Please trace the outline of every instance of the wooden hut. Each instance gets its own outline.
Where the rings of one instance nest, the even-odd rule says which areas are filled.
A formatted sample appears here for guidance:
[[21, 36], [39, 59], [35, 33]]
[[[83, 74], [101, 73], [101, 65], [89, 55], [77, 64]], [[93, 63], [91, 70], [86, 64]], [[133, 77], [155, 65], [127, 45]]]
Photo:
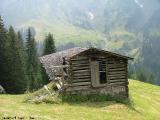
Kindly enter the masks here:
[[98, 49], [94, 48], [84, 48], [76, 47], [67, 50], [47, 55], [40, 57], [40, 60], [48, 75], [50, 79], [56, 82], [58, 88], [61, 92], [73, 94], [81, 93], [82, 94], [95, 94], [93, 93], [100, 94], [98, 93], [117, 95], [128, 96], [128, 60], [131, 60], [132, 58], [111, 52]]

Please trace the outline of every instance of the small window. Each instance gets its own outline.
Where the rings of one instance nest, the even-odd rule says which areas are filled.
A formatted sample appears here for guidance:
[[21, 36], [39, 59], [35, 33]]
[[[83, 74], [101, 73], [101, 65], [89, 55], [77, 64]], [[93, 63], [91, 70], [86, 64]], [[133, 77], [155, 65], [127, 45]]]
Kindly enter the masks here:
[[106, 61], [99, 61], [99, 79], [100, 77], [99, 81], [100, 79], [100, 84], [104, 84], [107, 83], [106, 70]]

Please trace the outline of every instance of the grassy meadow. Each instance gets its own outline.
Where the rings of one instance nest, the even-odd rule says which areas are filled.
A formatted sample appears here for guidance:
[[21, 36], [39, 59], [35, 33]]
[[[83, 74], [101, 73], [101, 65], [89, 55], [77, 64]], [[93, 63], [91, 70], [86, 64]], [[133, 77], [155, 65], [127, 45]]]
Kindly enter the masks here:
[[48, 104], [44, 104], [46, 103], [39, 104], [35, 104], [27, 103], [23, 102], [25, 97], [28, 95], [0, 95], [0, 119], [3, 119], [2, 120], [7, 117], [18, 117], [15, 119], [31, 120], [29, 119], [40, 120], [160, 120], [160, 87], [145, 83], [134, 80], [130, 80], [129, 89], [130, 94], [131, 104], [126, 104], [118, 103], [114, 101], [98, 102], [94, 102], [74, 103], [70, 103]]

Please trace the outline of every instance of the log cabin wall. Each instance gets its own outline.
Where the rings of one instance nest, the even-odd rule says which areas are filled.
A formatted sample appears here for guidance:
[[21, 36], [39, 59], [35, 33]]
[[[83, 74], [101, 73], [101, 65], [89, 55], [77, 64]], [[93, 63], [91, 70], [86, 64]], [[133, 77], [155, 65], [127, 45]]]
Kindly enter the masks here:
[[[126, 96], [128, 96], [128, 60], [113, 55], [89, 54], [86, 56], [77, 56], [74, 58], [70, 59], [70, 83], [68, 83], [68, 88], [65, 90], [69, 93], [74, 94], [80, 93], [87, 94], [97, 93], [110, 94], [114, 95], [116, 94]], [[95, 61], [102, 61], [100, 60], [106, 61], [106, 70], [107, 78], [106, 76], [107, 82], [108, 83], [102, 84], [102, 85], [98, 87], [94, 87], [93, 85], [93, 81], [91, 79], [91, 62], [96, 55]]]
[[107, 66], [108, 80], [108, 84], [112, 86], [112, 91], [116, 93], [116, 92], [128, 97], [128, 60], [112, 56], [112, 57], [107, 58]]
[[110, 84], [116, 84], [114, 83], [118, 84], [125, 83], [127, 80], [127, 61], [119, 58], [114, 58], [114, 57], [112, 58], [108, 58], [107, 61], [107, 68], [108, 76], [108, 80]]
[[70, 82], [68, 86], [67, 91], [81, 90], [88, 89], [91, 87], [91, 74], [90, 70], [91, 72], [90, 66], [89, 57], [81, 56], [77, 56], [77, 57], [70, 59]]

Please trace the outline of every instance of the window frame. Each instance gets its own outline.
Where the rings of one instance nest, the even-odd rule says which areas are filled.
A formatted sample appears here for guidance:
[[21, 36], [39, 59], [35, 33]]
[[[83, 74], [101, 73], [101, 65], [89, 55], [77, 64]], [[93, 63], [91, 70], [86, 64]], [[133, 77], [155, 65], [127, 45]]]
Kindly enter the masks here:
[[[93, 79], [92, 80], [93, 75], [92, 77], [92, 71], [91, 74], [91, 81], [92, 87], [96, 88], [103, 87], [107, 86], [109, 83], [108, 75], [107, 62], [108, 64], [107, 59], [93, 59], [95, 60], [91, 60], [91, 70], [91, 72], [93, 68], [92, 67], [93, 67], [92, 64], [93, 63], [97, 62], [98, 64], [98, 73], [95, 74], [99, 74], [99, 77], [97, 78], [99, 78], [96, 82], [97, 84], [96, 85], [94, 80], [96, 79], [95, 78]], [[104, 83], [100, 83], [100, 75], [99, 65], [99, 61], [105, 61], [106, 66], [105, 64], [106, 70], [106, 82]], [[97, 82], [97, 81], [98, 81], [99, 82]]]
[[[100, 60], [98, 61], [99, 65], [99, 81], [100, 85], [103, 84], [106, 84], [108, 80], [107, 77], [107, 64], [106, 60]], [[102, 80], [101, 75], [101, 73], [104, 73], [105, 74], [105, 78], [104, 76], [105, 80]], [[103, 83], [103, 82], [104, 82], [105, 83]]]

